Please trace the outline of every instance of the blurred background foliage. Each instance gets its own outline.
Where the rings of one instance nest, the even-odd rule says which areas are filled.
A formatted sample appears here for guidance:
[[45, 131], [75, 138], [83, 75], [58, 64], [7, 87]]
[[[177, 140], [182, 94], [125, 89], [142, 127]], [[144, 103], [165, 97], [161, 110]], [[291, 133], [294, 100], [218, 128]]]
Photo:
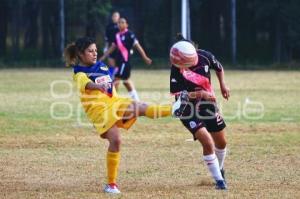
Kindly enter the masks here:
[[[61, 41], [65, 45], [79, 37], [87, 35], [96, 38], [101, 53], [104, 42], [104, 30], [110, 19], [111, 12], [117, 10], [123, 16], [127, 18], [131, 29], [135, 32], [140, 42], [151, 57], [160, 65], [166, 64], [168, 60], [168, 51], [174, 40], [176, 33], [180, 31], [180, 0], [67, 0], [0, 0], [0, 67], [25, 66], [62, 66], [61, 55]], [[277, 0], [237, 0], [236, 18], [237, 22], [237, 54], [238, 68], [262, 68], [282, 66], [292, 68], [299, 68], [300, 52], [300, 0], [287, 0], [283, 1]], [[231, 28], [231, 8], [230, 0], [190, 0], [191, 24], [191, 31], [192, 39], [202, 48], [212, 52], [224, 63], [230, 64]], [[62, 40], [60, 32], [61, 28], [60, 12], [64, 13], [65, 40]], [[64, 7], [60, 6], [61, 1], [64, 1]]]

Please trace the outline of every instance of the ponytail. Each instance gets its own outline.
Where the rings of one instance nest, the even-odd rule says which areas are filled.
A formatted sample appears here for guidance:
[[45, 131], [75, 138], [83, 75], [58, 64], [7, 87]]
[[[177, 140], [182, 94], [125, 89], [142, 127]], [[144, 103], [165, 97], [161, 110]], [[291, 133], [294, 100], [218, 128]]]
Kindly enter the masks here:
[[68, 44], [66, 48], [64, 50], [64, 60], [66, 64], [67, 67], [74, 66], [76, 63], [78, 58], [77, 57], [77, 49], [75, 43], [70, 43], [72, 44]]
[[87, 37], [77, 38], [76, 42], [69, 44], [67, 46], [64, 50], [64, 60], [66, 64], [67, 67], [76, 65], [78, 62], [80, 58], [79, 55], [79, 53], [84, 53], [85, 49], [87, 49], [91, 44], [95, 44], [96, 42], [93, 38]]
[[191, 40], [186, 39], [181, 32], [180, 32], [176, 34], [175, 39], [176, 42], [182, 41], [186, 41], [192, 43], [197, 50], [198, 48], [198, 44]]
[[183, 34], [179, 32], [180, 33], [177, 33], [175, 38], [176, 42], [181, 41], [185, 41], [186, 40], [183, 35]]

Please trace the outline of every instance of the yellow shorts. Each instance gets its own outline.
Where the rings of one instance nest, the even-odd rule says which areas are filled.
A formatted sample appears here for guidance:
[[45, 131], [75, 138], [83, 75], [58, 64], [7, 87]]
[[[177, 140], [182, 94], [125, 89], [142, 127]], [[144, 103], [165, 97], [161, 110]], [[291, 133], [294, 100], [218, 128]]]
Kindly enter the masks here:
[[113, 125], [117, 125], [117, 127], [121, 128], [128, 129], [135, 123], [136, 119], [135, 117], [126, 120], [122, 119], [124, 114], [128, 108], [129, 105], [132, 104], [132, 100], [128, 98], [116, 97], [114, 97], [107, 100], [107, 97], [105, 100], [97, 99], [93, 99], [93, 101], [83, 102], [83, 106], [88, 117], [95, 127], [98, 133], [101, 135], [109, 130]]

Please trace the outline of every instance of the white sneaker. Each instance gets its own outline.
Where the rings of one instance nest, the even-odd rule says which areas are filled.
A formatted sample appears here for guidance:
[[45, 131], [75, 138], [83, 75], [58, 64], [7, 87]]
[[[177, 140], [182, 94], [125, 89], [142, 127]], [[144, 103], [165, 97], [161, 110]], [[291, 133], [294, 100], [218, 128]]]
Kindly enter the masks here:
[[185, 90], [183, 91], [182, 91], [178, 97], [178, 98], [174, 104], [172, 106], [172, 115], [175, 117], [180, 117], [183, 113], [186, 107], [189, 100], [188, 96], [188, 92]]
[[118, 190], [118, 186], [114, 183], [110, 183], [112, 184], [106, 184], [103, 190], [105, 193], [115, 194], [119, 194], [121, 193], [119, 189]]

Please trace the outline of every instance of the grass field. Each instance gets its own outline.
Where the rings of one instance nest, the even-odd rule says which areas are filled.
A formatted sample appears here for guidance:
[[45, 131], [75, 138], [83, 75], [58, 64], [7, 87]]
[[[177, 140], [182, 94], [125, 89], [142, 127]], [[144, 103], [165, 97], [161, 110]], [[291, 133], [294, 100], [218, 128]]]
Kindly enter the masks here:
[[[229, 154], [225, 163], [229, 190], [225, 192], [214, 190], [212, 181], [201, 158], [201, 149], [199, 143], [191, 141], [191, 136], [178, 120], [171, 118], [155, 120], [141, 118], [134, 127], [127, 132], [123, 131], [122, 157], [119, 176], [119, 185], [123, 195], [114, 198], [296, 198], [300, 196], [300, 72], [262, 71], [226, 71], [227, 82], [231, 89], [231, 99], [227, 101], [221, 99], [215, 77], [215, 88], [223, 114], [227, 122], [227, 129]], [[106, 180], [105, 158], [107, 143], [99, 137], [88, 123], [82, 111], [76, 90], [72, 87], [71, 72], [67, 70], [0, 70], [0, 198], [110, 198], [101, 192], [102, 187]], [[143, 100], [148, 102], [165, 103], [173, 101], [168, 94], [168, 71], [133, 71], [133, 79]], [[126, 95], [125, 89], [121, 89], [121, 94]]]

